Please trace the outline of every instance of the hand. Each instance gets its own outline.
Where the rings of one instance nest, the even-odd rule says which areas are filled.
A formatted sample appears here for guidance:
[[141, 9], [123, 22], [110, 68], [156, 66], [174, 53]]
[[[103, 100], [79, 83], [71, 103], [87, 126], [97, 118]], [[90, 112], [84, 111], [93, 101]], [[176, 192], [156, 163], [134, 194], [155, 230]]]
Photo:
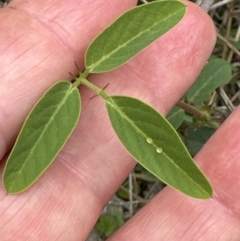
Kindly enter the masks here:
[[[95, 223], [103, 208], [130, 172], [136, 163], [124, 149], [111, 128], [103, 102], [100, 97], [89, 100], [94, 93], [81, 86], [81, 94], [83, 102], [83, 110], [78, 126], [64, 148], [46, 173], [27, 191], [19, 195], [7, 195], [2, 185], [0, 187], [0, 236], [3, 241], [49, 240], [74, 241], [85, 240]], [[76, 74], [75, 60], [82, 71], [84, 67], [84, 53], [91, 40], [104, 28], [125, 11], [137, 3], [133, 0], [65, 1], [61, 0], [55, 1], [20, 1], [13, 2], [0, 12], [0, 61], [1, 65], [0, 80], [0, 143], [1, 175], [7, 154], [12, 146], [24, 120], [34, 104], [51, 85], [61, 79], [71, 79], [69, 72]], [[198, 154], [196, 160], [212, 182], [215, 192], [214, 197], [207, 201], [196, 200], [167, 187], [160, 193], [108, 240], [152, 240], [240, 240], [239, 178], [240, 168], [238, 164], [239, 146], [238, 110], [236, 110]], [[124, 66], [106, 74], [93, 75], [89, 79], [102, 88], [108, 83], [107, 93], [122, 94], [137, 97], [153, 106], [165, 115], [182, 96], [197, 77], [209, 57], [215, 42], [215, 30], [210, 18], [198, 7], [188, 2], [187, 15], [179, 25]]]

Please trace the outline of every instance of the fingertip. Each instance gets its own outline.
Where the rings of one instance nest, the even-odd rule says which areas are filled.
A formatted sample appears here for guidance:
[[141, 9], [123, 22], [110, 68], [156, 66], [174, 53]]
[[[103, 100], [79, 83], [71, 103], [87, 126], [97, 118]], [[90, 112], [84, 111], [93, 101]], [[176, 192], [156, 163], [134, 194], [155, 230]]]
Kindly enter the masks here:
[[183, 1], [186, 3], [187, 7], [187, 18], [189, 23], [191, 23], [193, 29], [194, 27], [198, 28], [199, 33], [201, 31], [203, 35], [203, 39], [204, 38], [208, 40], [207, 46], [209, 47], [209, 51], [212, 51], [216, 42], [216, 30], [215, 25], [212, 19], [205, 10], [198, 5], [189, 1]]

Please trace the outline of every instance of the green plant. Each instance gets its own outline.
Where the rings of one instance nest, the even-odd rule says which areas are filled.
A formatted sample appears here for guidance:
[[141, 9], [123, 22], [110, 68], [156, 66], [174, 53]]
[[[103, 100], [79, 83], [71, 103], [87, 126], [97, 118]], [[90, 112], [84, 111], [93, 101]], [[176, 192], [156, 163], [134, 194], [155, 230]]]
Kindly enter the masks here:
[[[214, 116], [214, 109], [207, 103], [211, 103], [211, 99], [215, 90], [221, 86], [226, 85], [230, 80], [232, 76], [231, 70], [232, 66], [226, 60], [218, 58], [212, 55], [208, 62], [205, 66], [198, 78], [184, 96], [183, 100], [178, 102], [177, 106], [174, 107], [170, 112], [167, 117], [168, 120], [177, 130], [184, 122], [185, 126], [184, 136], [187, 147], [192, 156], [196, 155], [197, 153], [219, 126], [219, 122], [222, 122], [222, 120]], [[190, 113], [193, 117], [189, 116]]]
[[123, 215], [119, 209], [115, 207], [113, 207], [113, 214], [107, 213], [103, 213], [99, 218], [95, 226], [97, 232], [103, 236], [103, 238], [107, 238], [112, 235], [115, 231], [125, 223], [125, 219], [124, 219]]
[[78, 85], [84, 85], [95, 91], [98, 95], [104, 99], [111, 123], [120, 140], [132, 156], [142, 165], [153, 174], [164, 182], [188, 195], [198, 198], [206, 199], [212, 197], [212, 188], [207, 179], [196, 165], [176, 132], [166, 119], [150, 106], [134, 98], [123, 96], [109, 96], [104, 90], [97, 87], [87, 80], [88, 74], [106, 72], [121, 66], [166, 32], [176, 25], [184, 16], [187, 7], [182, 3], [177, 1], [159, 1], [136, 7], [125, 13], [99, 35], [91, 44], [87, 50], [85, 58], [85, 64], [86, 70], [77, 77], [73, 83], [61, 81], [52, 86], [37, 103], [27, 118], [6, 163], [3, 178], [4, 185], [8, 193], [19, 193], [30, 187], [52, 162], [70, 136], [78, 121], [81, 110], [81, 98], [78, 89]]

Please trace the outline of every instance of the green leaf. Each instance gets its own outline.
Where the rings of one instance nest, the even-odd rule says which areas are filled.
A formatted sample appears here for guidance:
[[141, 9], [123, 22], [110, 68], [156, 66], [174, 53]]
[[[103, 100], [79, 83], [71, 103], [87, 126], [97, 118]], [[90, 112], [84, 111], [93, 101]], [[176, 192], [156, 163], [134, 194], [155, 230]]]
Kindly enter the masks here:
[[213, 134], [216, 131], [213, 129], [205, 126], [201, 126], [203, 127], [199, 127], [196, 131], [195, 129], [190, 130], [186, 137], [186, 142], [190, 152], [192, 156], [196, 155], [203, 146]]
[[211, 198], [212, 194], [212, 188], [207, 179], [196, 165], [192, 159], [184, 145], [174, 129], [156, 110], [139, 100], [128, 97], [120, 96], [112, 96], [106, 99], [106, 105], [112, 125], [120, 140], [126, 148], [138, 162], [154, 175], [167, 184], [190, 196], [203, 199]]
[[27, 118], [22, 128], [6, 164], [3, 177], [4, 185], [8, 193], [19, 193], [25, 190], [36, 181], [36, 180], [46, 169], [50, 165], [61, 149], [71, 134], [79, 118], [81, 105], [79, 92], [77, 88], [73, 86], [70, 82], [62, 81], [54, 85], [49, 89], [35, 106]]
[[[108, 237], [112, 235], [124, 222], [123, 214], [118, 211], [117, 211], [116, 215], [111, 214], [109, 213], [105, 213], [100, 216], [95, 226], [96, 229], [101, 236], [104, 235], [104, 237]], [[117, 209], [115, 207], [115, 213]]]
[[231, 65], [226, 61], [222, 59], [214, 59], [210, 61], [209, 61], [198, 78], [193, 85], [188, 91], [186, 95], [189, 102], [194, 103], [200, 103], [209, 100], [212, 92], [217, 88], [229, 82], [229, 81], [231, 77]]
[[118, 221], [116, 217], [114, 215], [107, 213], [105, 213], [101, 215], [95, 227], [99, 234], [101, 234], [105, 236], [106, 237], [108, 237], [116, 231], [119, 227]]
[[133, 57], [158, 38], [175, 26], [183, 17], [187, 7], [182, 3], [178, 1], [160, 1], [158, 2], [154, 2], [138, 6], [126, 12], [100, 34], [92, 43], [87, 50], [85, 58], [86, 69], [91, 73], [97, 73], [109, 71], [120, 66]]
[[166, 119], [167, 117], [167, 119], [174, 128], [176, 129], [181, 125], [184, 120], [185, 114], [184, 110], [176, 106], [174, 106], [167, 116]]

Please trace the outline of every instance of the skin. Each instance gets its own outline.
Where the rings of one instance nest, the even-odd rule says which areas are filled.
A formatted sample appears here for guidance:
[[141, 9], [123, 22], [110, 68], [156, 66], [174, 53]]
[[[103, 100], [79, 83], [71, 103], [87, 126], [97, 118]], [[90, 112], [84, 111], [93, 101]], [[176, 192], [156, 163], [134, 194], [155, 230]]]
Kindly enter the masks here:
[[[84, 87], [80, 87], [83, 104], [81, 119], [76, 129], [64, 148], [46, 173], [27, 191], [19, 195], [7, 195], [0, 182], [0, 236], [3, 241], [49, 240], [68, 241], [85, 240], [89, 234], [103, 208], [133, 168], [136, 163], [121, 145], [110, 126], [103, 100], [99, 97], [89, 100], [95, 93]], [[54, 83], [61, 79], [71, 79], [69, 73], [78, 74], [74, 62], [83, 70], [84, 53], [91, 40], [103, 29], [126, 10], [135, 5], [137, 1], [129, 0], [67, 1], [63, 0], [29, 1], [15, 0], [7, 8], [0, 10], [0, 61], [1, 65], [0, 78], [0, 174], [2, 172], [7, 154], [13, 144], [22, 124], [28, 113], [40, 96]], [[240, 140], [239, 108], [237, 108], [196, 156], [195, 160], [206, 174], [214, 187], [214, 195], [212, 199], [204, 201], [188, 197], [168, 187], [155, 196], [152, 200], [109, 239], [113, 241], [170, 240], [219, 240], [230, 241], [240, 240], [240, 214], [239, 201], [240, 197], [239, 160]], [[90, 76], [90, 81], [103, 88], [108, 82], [107, 93], [130, 95], [142, 99], [153, 106], [165, 116], [173, 105], [181, 98], [197, 77], [210, 55], [215, 43], [215, 30], [211, 20], [198, 6], [187, 2], [188, 7], [186, 16], [175, 28], [125, 65], [109, 73]]]

